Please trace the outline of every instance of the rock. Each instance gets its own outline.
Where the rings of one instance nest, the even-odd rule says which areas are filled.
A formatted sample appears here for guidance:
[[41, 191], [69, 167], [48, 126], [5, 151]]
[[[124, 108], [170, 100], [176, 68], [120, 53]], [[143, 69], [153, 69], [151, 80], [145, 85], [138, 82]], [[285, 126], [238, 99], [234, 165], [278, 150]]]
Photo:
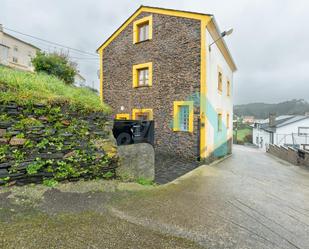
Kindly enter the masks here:
[[70, 121], [66, 120], [62, 120], [64, 121], [60, 122], [64, 125], [68, 126], [69, 124], [70, 126]]
[[1, 163], [0, 165], [0, 169], [2, 169], [10, 167], [12, 163], [8, 162], [4, 163]]
[[26, 139], [13, 137], [10, 141], [9, 143], [11, 144], [9, 145], [18, 146], [24, 145], [27, 140]]
[[3, 144], [8, 144], [8, 139], [4, 138], [0, 138], [0, 145]]
[[62, 157], [65, 159], [70, 157], [74, 157], [76, 154], [76, 152], [74, 151], [70, 151], [72, 152], [69, 152]]
[[10, 127], [13, 123], [11, 122], [6, 121], [2, 121], [1, 123], [0, 121], [0, 128], [4, 128], [5, 129]]
[[9, 174], [9, 173], [7, 169], [0, 169], [0, 178], [4, 178], [10, 175]]
[[4, 136], [6, 133], [6, 129], [0, 129], [0, 137], [4, 137]]
[[62, 159], [64, 156], [64, 154], [59, 152], [58, 153], [54, 153], [48, 154], [49, 153], [44, 154], [40, 154], [36, 156], [43, 159]]
[[140, 144], [135, 144], [120, 146], [118, 148], [118, 153], [120, 161], [120, 165], [116, 169], [116, 174], [122, 178], [126, 180], [133, 180], [131, 181], [137, 180], [141, 178], [149, 180], [154, 180], [155, 174], [155, 154], [153, 146], [147, 143], [138, 143]]

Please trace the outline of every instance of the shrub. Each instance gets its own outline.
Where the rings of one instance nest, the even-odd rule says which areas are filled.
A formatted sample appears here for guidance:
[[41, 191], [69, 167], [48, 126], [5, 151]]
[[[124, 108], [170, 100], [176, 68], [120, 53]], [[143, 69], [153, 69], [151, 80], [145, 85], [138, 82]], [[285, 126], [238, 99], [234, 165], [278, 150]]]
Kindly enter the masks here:
[[42, 72], [46, 73], [50, 75], [53, 75], [64, 81], [65, 83], [69, 84], [73, 84], [74, 82], [74, 77], [76, 74], [76, 70], [74, 64], [68, 60], [68, 58], [66, 55], [54, 53], [49, 54], [42, 52], [38, 52], [35, 58], [32, 59], [32, 63], [34, 66], [36, 72]]

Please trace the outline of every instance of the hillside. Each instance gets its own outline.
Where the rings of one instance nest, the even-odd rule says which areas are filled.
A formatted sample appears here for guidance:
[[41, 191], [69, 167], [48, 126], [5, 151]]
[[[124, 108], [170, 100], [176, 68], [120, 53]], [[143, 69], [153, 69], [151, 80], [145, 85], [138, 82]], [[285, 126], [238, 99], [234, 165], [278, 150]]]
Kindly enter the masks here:
[[302, 99], [296, 100], [298, 99], [294, 99], [294, 100], [287, 101], [275, 104], [259, 103], [254, 103], [239, 105], [235, 105], [234, 108], [234, 114], [238, 116], [254, 116], [257, 118], [267, 118], [270, 112], [271, 113], [275, 113], [278, 115], [292, 114], [297, 115], [302, 115], [306, 112], [309, 112], [309, 103]]
[[109, 107], [101, 102], [97, 94], [86, 88], [79, 88], [65, 84], [64, 82], [55, 77], [41, 73], [32, 73], [14, 70], [6, 67], [0, 66], [0, 98], [1, 102], [7, 102], [14, 101], [21, 105], [29, 103], [54, 104], [68, 103], [70, 106], [92, 111], [102, 111], [107, 112], [109, 111]]

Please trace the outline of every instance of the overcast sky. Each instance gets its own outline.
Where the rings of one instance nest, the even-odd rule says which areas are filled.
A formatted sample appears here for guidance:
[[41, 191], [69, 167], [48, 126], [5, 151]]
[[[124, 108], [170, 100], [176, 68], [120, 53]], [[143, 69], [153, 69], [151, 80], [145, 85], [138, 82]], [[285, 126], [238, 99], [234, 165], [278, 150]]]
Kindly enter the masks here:
[[[234, 28], [234, 33], [225, 39], [238, 67], [234, 77], [234, 83], [235, 103], [261, 102], [262, 101], [271, 103], [294, 98], [303, 98], [309, 101], [309, 0], [303, 0], [207, 0], [147, 0], [143, 1], [131, 0], [41, 0], [0, 0], [0, 22], [6, 27], [75, 48], [94, 53], [97, 47], [119, 27], [141, 4], [146, 5], [208, 13], [214, 14], [221, 30]], [[97, 59], [78, 59], [80, 73], [85, 76], [89, 84], [98, 88], [97, 70], [100, 66]], [[11, 33], [31, 42], [43, 49], [54, 50], [56, 47]], [[96, 56], [74, 53], [70, 52], [72, 56], [78, 58], [92, 58]]]

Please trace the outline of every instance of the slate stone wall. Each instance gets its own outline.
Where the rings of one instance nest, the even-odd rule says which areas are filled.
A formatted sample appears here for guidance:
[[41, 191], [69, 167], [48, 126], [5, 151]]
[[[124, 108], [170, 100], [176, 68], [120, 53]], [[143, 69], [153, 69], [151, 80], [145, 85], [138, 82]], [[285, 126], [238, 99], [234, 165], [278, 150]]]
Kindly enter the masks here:
[[304, 150], [300, 149], [295, 149], [290, 147], [286, 147], [274, 145], [270, 144], [267, 150], [267, 152], [281, 159], [289, 162], [292, 164], [300, 166], [304, 166], [309, 167], [309, 151]]
[[[103, 92], [104, 102], [108, 104], [114, 109], [114, 113], [127, 113], [132, 114], [132, 109], [150, 108], [153, 109], [153, 115], [155, 122], [155, 150], [159, 152], [169, 153], [188, 158], [195, 158], [199, 156], [198, 123], [199, 114], [200, 68], [200, 22], [196, 20], [157, 14], [153, 14], [153, 39], [148, 41], [142, 42], [137, 44], [133, 44], [133, 22], [114, 40], [110, 44], [103, 52], [103, 75], [104, 79]], [[173, 132], [172, 128], [173, 118], [173, 101], [195, 100], [194, 119], [194, 133], [182, 132]], [[151, 87], [132, 88], [132, 68], [134, 64], [146, 63], [147, 62], [153, 62], [153, 83]], [[136, 19], [137, 20], [152, 13], [141, 13]], [[122, 105], [126, 108], [123, 110], [119, 109]]]
[[31, 105], [23, 106], [18, 106], [14, 103], [5, 104], [0, 102], [0, 184], [16, 184], [20, 185], [33, 182], [41, 182], [47, 179], [54, 179], [58, 181], [69, 179], [70, 180], [81, 178], [92, 178], [97, 177], [110, 178], [115, 176], [115, 170], [118, 164], [117, 151], [114, 139], [111, 133], [112, 127], [112, 123], [106, 114], [97, 112], [86, 113], [81, 110], [72, 110], [66, 105], [60, 106]]

